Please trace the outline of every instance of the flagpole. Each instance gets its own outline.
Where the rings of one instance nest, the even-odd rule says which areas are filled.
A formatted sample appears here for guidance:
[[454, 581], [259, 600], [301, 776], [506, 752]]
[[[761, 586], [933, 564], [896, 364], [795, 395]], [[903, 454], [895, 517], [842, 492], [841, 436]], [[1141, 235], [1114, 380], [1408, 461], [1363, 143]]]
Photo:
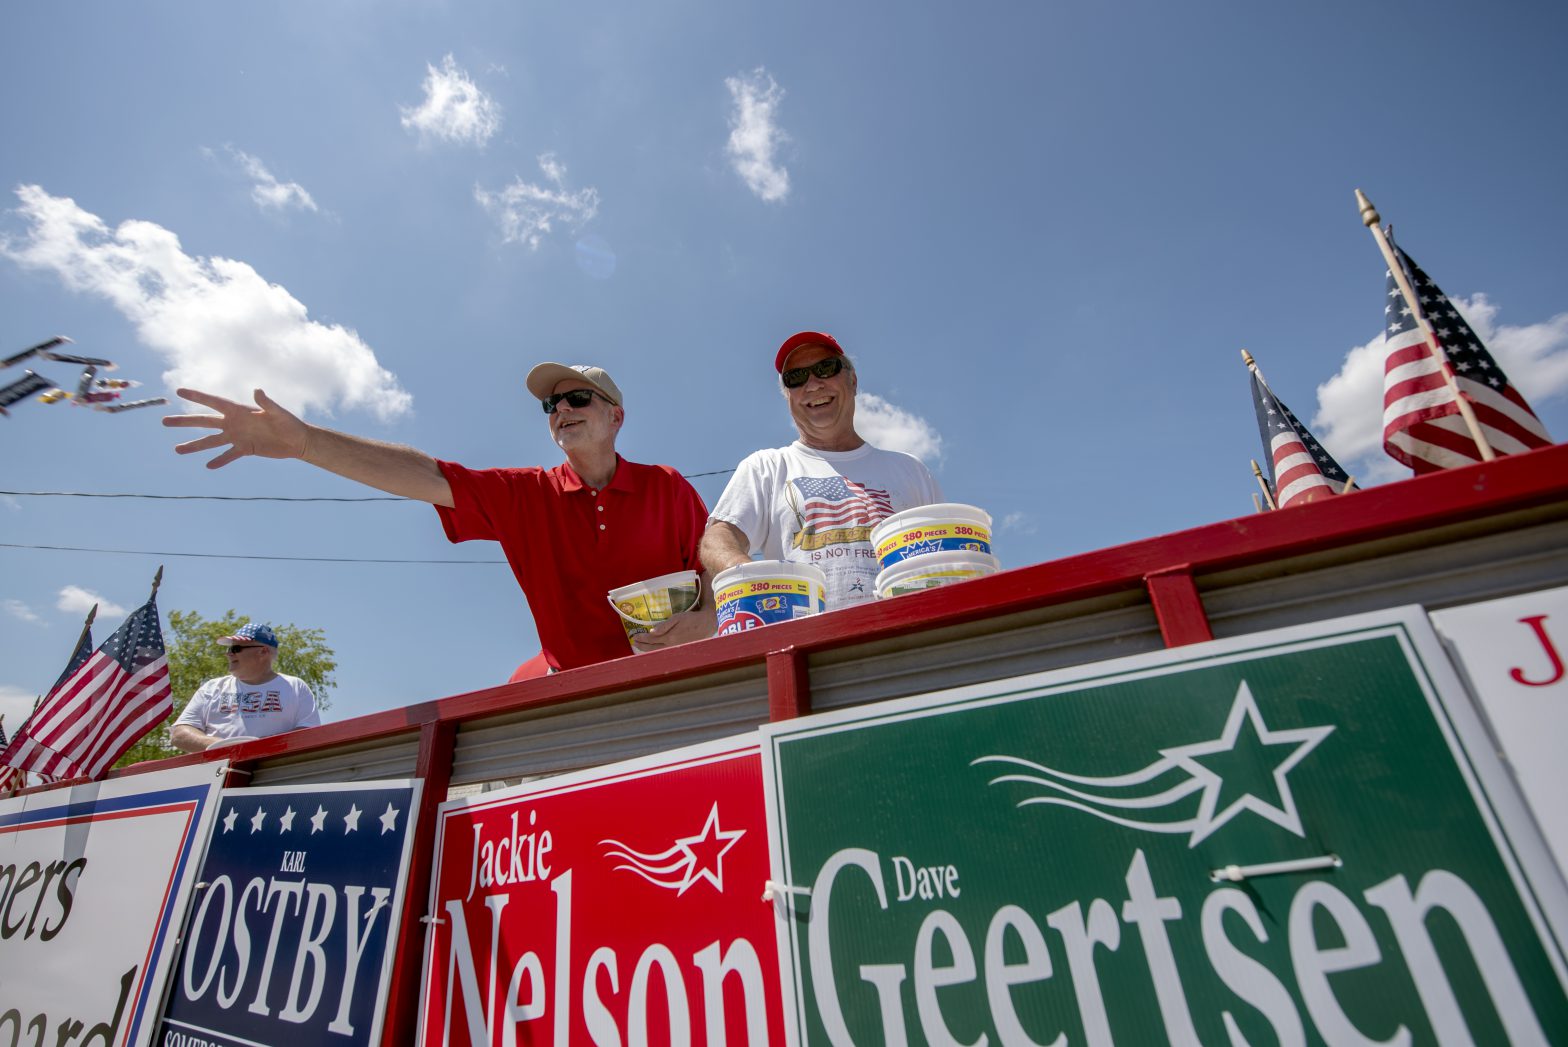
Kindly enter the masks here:
[[1259, 465], [1256, 460], [1251, 460], [1251, 468], [1257, 482], [1263, 493], [1263, 498], [1269, 509], [1273, 510], [1277, 508], [1270, 490], [1267, 483], [1264, 479]]
[[153, 580], [151, 592], [149, 598], [149, 602], [155, 598], [160, 587], [163, 574], [164, 566], [160, 565]]
[[1470, 403], [1460, 391], [1446, 354], [1423, 310], [1406, 273], [1381, 226], [1381, 217], [1366, 195], [1358, 188], [1355, 193], [1363, 222], [1371, 231], [1406, 303], [1423, 332], [1440, 365], [1441, 372], [1456, 400], [1460, 414], [1484, 461], [1494, 461], [1496, 456], [1481, 430]]

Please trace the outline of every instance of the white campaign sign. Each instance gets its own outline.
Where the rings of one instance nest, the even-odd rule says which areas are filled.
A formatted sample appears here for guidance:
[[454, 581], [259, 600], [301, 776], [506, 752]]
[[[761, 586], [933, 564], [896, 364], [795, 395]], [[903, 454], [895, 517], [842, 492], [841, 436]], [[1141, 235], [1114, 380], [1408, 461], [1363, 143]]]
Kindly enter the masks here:
[[217, 762], [33, 794], [0, 802], [0, 1043], [70, 1044], [74, 1047], [117, 1047], [150, 1043], [179, 925], [205, 845], [227, 763]]
[[1436, 628], [1453, 649], [1493, 729], [1505, 759], [1511, 765], [1560, 870], [1568, 877], [1568, 805], [1562, 801], [1568, 790], [1568, 767], [1563, 763], [1568, 744], [1568, 588], [1560, 588], [1444, 610], [1430, 615]]

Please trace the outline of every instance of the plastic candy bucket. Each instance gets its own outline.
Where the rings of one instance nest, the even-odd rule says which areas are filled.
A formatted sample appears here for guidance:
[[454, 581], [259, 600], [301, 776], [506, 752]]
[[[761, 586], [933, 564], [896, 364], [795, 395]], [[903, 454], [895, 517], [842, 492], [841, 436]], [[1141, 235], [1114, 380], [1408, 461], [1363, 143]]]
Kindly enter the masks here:
[[992, 518], [983, 509], [959, 503], [937, 503], [899, 512], [885, 519], [871, 531], [870, 540], [882, 570], [909, 558], [943, 552], [991, 553]]
[[719, 636], [822, 613], [826, 597], [826, 578], [822, 571], [814, 566], [780, 561], [756, 561], [737, 565], [718, 574], [713, 580]]
[[685, 570], [620, 587], [609, 592], [608, 599], [620, 618], [629, 643], [633, 637], [648, 631], [656, 625], [676, 614], [688, 610], [696, 604], [699, 591], [697, 571]]
[[879, 598], [889, 598], [926, 590], [996, 573], [1000, 568], [997, 559], [988, 553], [961, 550], [925, 554], [896, 563], [880, 571], [875, 582]]

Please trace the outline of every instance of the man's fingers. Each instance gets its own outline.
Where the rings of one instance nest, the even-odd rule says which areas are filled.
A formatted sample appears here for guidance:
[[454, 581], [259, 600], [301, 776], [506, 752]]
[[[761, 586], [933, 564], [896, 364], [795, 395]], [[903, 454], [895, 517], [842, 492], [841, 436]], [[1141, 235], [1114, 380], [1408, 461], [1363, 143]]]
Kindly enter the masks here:
[[188, 454], [202, 451], [225, 445], [231, 442], [229, 438], [219, 433], [214, 433], [175, 446], [175, 452], [181, 454]]
[[166, 427], [190, 427], [221, 428], [225, 420], [222, 416], [210, 415], [192, 415], [171, 415], [163, 417], [162, 424]]
[[194, 389], [180, 388], [175, 391], [179, 397], [222, 412], [226, 409], [237, 409], [249, 410], [248, 406], [219, 396]]
[[206, 463], [206, 468], [211, 469], [218, 469], [244, 456], [243, 453], [234, 447], [230, 447], [227, 451], [217, 457]]
[[258, 388], [254, 390], [253, 397], [256, 404], [260, 407], [267, 410], [285, 410], [267, 395], [263, 389]]

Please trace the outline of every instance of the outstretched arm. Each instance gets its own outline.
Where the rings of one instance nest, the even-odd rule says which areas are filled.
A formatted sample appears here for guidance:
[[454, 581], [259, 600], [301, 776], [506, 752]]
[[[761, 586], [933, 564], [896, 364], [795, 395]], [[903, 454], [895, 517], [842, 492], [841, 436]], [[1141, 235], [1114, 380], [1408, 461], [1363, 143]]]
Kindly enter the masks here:
[[413, 448], [350, 435], [304, 422], [257, 389], [254, 407], [197, 390], [177, 389], [179, 397], [214, 410], [217, 414], [167, 415], [162, 422], [167, 427], [212, 429], [217, 431], [176, 446], [176, 453], [187, 454], [228, 446], [223, 452], [207, 463], [207, 468], [220, 468], [246, 455], [283, 459], [294, 458], [385, 492], [450, 508], [454, 503], [449, 485], [434, 459]]

